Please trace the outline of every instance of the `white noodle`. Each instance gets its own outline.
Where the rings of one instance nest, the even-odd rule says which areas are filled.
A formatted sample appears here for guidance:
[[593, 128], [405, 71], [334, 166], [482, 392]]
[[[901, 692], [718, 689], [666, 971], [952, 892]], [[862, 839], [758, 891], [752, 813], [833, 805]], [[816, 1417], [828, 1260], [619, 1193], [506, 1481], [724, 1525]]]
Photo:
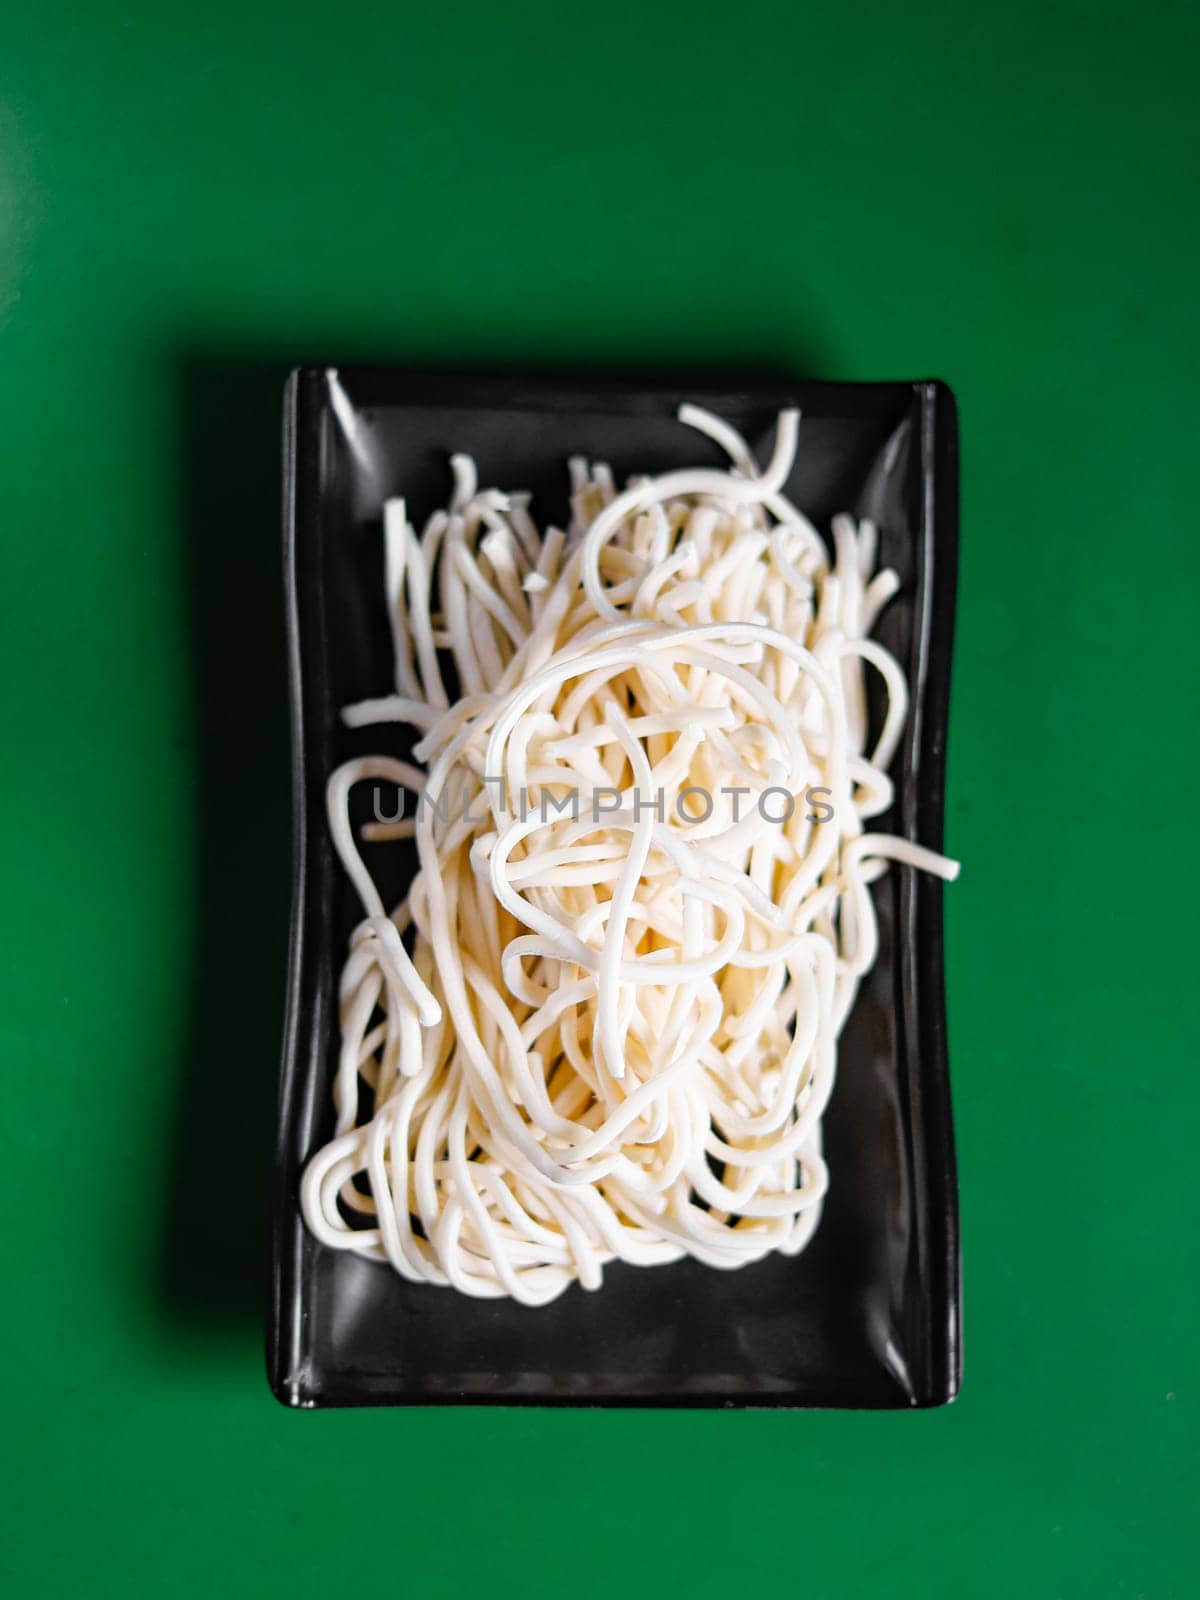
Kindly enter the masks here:
[[[384, 589], [395, 654], [395, 692], [345, 708], [347, 726], [407, 723], [419, 734], [414, 764], [379, 755], [345, 763], [328, 781], [328, 810], [335, 846], [364, 906], [339, 986], [342, 1039], [334, 1085], [336, 1136], [308, 1162], [300, 1195], [307, 1224], [324, 1244], [388, 1262], [406, 1279], [545, 1305], [574, 1282], [595, 1289], [611, 1260], [651, 1266], [689, 1255], [720, 1269], [803, 1248], [815, 1228], [829, 1177], [821, 1157], [821, 1120], [834, 1085], [838, 1034], [879, 945], [870, 887], [891, 861], [953, 879], [957, 865], [906, 840], [863, 831], [892, 801], [888, 768], [907, 718], [907, 685], [898, 662], [867, 634], [899, 584], [893, 571], [874, 571], [877, 529], [844, 516], [833, 519], [833, 566], [822, 539], [783, 494], [796, 450], [798, 413], [782, 412], [769, 465], [760, 472], [743, 437], [721, 419], [689, 405], [679, 415], [725, 450], [733, 470], [683, 469], [616, 487], [608, 466], [571, 459], [572, 526], [539, 536], [524, 495], [479, 489], [474, 461], [452, 456], [453, 496], [416, 537], [402, 500], [384, 508]], [[361, 837], [378, 845], [415, 837], [420, 870], [390, 917], [358, 848], [348, 811], [351, 787], [371, 778], [425, 793], [415, 817], [365, 823]], [[866, 666], [883, 682], [888, 712], [869, 752]]]

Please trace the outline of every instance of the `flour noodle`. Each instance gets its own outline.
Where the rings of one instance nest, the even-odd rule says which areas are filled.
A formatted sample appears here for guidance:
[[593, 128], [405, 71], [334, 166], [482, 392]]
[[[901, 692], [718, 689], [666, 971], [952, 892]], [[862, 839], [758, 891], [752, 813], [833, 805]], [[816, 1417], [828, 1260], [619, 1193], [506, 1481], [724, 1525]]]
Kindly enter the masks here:
[[[834, 517], [831, 548], [783, 494], [797, 445], [797, 412], [781, 413], [772, 458], [762, 471], [734, 428], [688, 405], [679, 417], [721, 445], [730, 469], [686, 468], [616, 487], [607, 466], [571, 461], [571, 526], [538, 531], [525, 496], [480, 488], [472, 460], [452, 457], [453, 497], [417, 534], [400, 499], [384, 509], [384, 586], [395, 656], [395, 693], [346, 708], [347, 725], [408, 724], [419, 735], [412, 763], [381, 755], [347, 762], [328, 781], [332, 837], [363, 907], [341, 977], [335, 1137], [310, 1160], [301, 1183], [304, 1218], [322, 1243], [390, 1263], [404, 1278], [543, 1306], [575, 1282], [596, 1289], [609, 1261], [649, 1266], [690, 1256], [719, 1269], [802, 1249], [815, 1230], [827, 1184], [820, 1125], [834, 1085], [838, 1037], [878, 943], [870, 885], [893, 861], [953, 879], [956, 863], [868, 826], [893, 802], [888, 769], [906, 720], [907, 686], [898, 662], [869, 634], [898, 584], [893, 571], [875, 571], [876, 531], [870, 522]], [[352, 787], [366, 781], [406, 792], [406, 817], [360, 830], [377, 848], [415, 837], [420, 867], [400, 905], [387, 908], [363, 859], [348, 807]], [[872, 740], [865, 688], [872, 672], [885, 690], [887, 712]]]

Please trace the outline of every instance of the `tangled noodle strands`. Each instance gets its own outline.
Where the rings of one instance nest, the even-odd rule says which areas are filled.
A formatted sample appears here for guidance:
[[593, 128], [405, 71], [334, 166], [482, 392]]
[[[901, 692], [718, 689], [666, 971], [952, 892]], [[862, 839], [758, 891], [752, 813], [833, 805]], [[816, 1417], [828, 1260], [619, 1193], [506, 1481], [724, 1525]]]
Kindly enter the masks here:
[[[679, 417], [723, 446], [730, 470], [684, 469], [616, 488], [608, 468], [572, 459], [572, 525], [538, 533], [524, 496], [479, 489], [471, 460], [453, 457], [454, 495], [417, 536], [401, 500], [385, 506], [385, 589], [395, 653], [395, 695], [346, 708], [347, 724], [407, 723], [419, 732], [414, 765], [381, 755], [346, 762], [328, 781], [328, 812], [337, 849], [364, 907], [341, 978], [335, 1137], [309, 1161], [302, 1183], [302, 1212], [322, 1243], [388, 1262], [405, 1278], [543, 1306], [575, 1281], [595, 1289], [609, 1260], [649, 1266], [691, 1256], [720, 1269], [802, 1249], [816, 1227], [827, 1182], [820, 1123], [834, 1084], [838, 1036], [878, 944], [869, 886], [893, 859], [952, 879], [958, 866], [905, 840], [865, 831], [893, 800], [887, 770], [905, 722], [908, 689], [898, 663], [868, 635], [898, 585], [893, 571], [875, 572], [876, 528], [835, 517], [832, 560], [820, 535], [782, 493], [796, 450], [798, 413], [781, 413], [772, 460], [761, 473], [743, 439], [723, 421], [685, 405]], [[425, 794], [414, 819], [363, 827], [374, 842], [415, 837], [420, 866], [407, 896], [389, 913], [360, 854], [348, 811], [351, 787], [371, 778]], [[867, 751], [866, 668], [881, 676], [889, 707], [873, 748]]]

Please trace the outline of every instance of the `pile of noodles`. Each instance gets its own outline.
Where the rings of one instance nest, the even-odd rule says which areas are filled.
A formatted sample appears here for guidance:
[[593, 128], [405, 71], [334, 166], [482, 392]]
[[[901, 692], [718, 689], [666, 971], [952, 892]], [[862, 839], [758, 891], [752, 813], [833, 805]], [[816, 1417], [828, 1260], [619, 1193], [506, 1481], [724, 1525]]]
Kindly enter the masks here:
[[[571, 461], [573, 518], [566, 532], [534, 526], [526, 496], [479, 489], [472, 461], [454, 456], [454, 497], [417, 535], [400, 500], [385, 507], [385, 591], [395, 648], [395, 694], [346, 709], [348, 724], [407, 723], [419, 732], [413, 765], [384, 755], [347, 762], [328, 781], [329, 823], [364, 910], [341, 977], [335, 1137], [307, 1165], [301, 1199], [308, 1225], [324, 1244], [388, 1262], [406, 1278], [541, 1306], [572, 1284], [597, 1288], [607, 1261], [652, 1265], [690, 1256], [721, 1269], [804, 1248], [818, 1220], [827, 1180], [820, 1125], [834, 1083], [838, 1036], [878, 944], [869, 886], [892, 859], [953, 878], [954, 863], [867, 826], [893, 799], [887, 771], [907, 714], [904, 674], [869, 633], [898, 580], [875, 567], [876, 529], [835, 517], [832, 550], [782, 493], [797, 445], [797, 413], [780, 415], [772, 461], [761, 471], [739, 434], [709, 414], [684, 406], [680, 418], [719, 441], [730, 470], [684, 469], [616, 488], [605, 465]], [[359, 852], [347, 805], [352, 786], [368, 779], [410, 791], [407, 820], [365, 826], [374, 841], [415, 837], [420, 866], [404, 901], [386, 908]], [[889, 706], [873, 748], [867, 749], [866, 671], [880, 675]]]

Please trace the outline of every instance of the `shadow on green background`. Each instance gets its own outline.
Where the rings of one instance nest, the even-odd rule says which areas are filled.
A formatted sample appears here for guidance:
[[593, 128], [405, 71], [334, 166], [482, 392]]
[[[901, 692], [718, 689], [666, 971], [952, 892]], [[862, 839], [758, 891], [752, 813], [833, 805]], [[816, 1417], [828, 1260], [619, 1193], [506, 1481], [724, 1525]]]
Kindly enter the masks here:
[[[279, 1055], [290, 886], [290, 792], [280, 540], [270, 534], [279, 525], [281, 396], [287, 361], [186, 354], [179, 362], [177, 400], [181, 442], [179, 526], [185, 549], [197, 749], [191, 990], [164, 1214], [160, 1302], [169, 1324], [201, 1329], [225, 1321], [252, 1341], [260, 1338], [265, 1294], [268, 1177], [274, 1132], [275, 1085], [269, 1064]], [[221, 1182], [212, 1184], [213, 1151], [220, 1151]]]

